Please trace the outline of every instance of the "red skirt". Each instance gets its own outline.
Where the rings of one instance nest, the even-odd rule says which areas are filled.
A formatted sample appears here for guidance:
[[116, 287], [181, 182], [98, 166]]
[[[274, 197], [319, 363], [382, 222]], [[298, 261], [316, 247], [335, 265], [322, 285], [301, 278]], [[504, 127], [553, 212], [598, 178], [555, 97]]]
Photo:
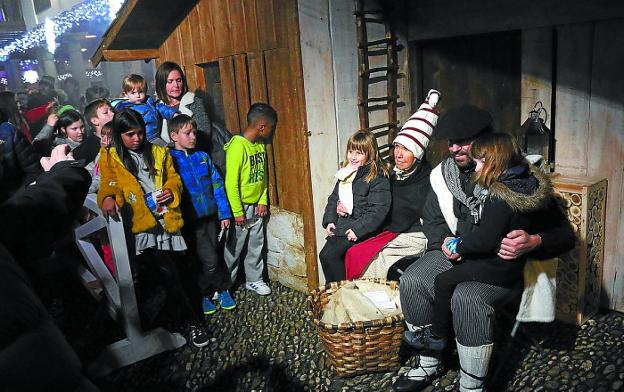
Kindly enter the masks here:
[[351, 280], [361, 277], [368, 266], [375, 256], [391, 241], [398, 236], [399, 233], [395, 233], [388, 231], [384, 231], [376, 236], [351, 247], [346, 253], [345, 258], [346, 279]]

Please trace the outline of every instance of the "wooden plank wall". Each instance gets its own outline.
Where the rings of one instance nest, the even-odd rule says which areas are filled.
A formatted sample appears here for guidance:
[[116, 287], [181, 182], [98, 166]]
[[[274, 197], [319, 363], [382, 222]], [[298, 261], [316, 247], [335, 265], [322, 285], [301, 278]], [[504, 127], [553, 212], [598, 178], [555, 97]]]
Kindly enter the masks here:
[[237, 133], [245, 126], [247, 110], [253, 102], [264, 101], [275, 107], [279, 118], [272, 144], [268, 145], [269, 167], [269, 183], [272, 205], [303, 215], [308, 279], [317, 279], [316, 262], [316, 250], [307, 136], [307, 130], [299, 37], [297, 0], [201, 0], [161, 46], [159, 62], [173, 61], [181, 65], [185, 72], [190, 90], [205, 90], [205, 81], [201, 64], [218, 61], [221, 77], [226, 125], [231, 132]]

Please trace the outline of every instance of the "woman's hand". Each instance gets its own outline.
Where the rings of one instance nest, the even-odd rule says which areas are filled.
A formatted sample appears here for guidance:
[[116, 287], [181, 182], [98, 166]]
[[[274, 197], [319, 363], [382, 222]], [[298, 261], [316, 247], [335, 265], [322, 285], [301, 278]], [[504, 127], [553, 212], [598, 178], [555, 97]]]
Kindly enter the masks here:
[[162, 204], [164, 205], [170, 203], [173, 199], [173, 194], [171, 190], [167, 188], [164, 188], [160, 194], [156, 197], [156, 201], [158, 204]]
[[457, 253], [452, 253], [446, 246], [447, 241], [456, 238], [454, 237], [446, 237], [443, 242], [441, 248], [441, 249], [446, 257], [451, 261], [459, 261], [461, 260], [461, 256]]
[[353, 242], [357, 241], [358, 238], [354, 232], [350, 229], [348, 229], [345, 233], [347, 237], [348, 240]]
[[349, 214], [347, 209], [341, 201], [340, 200], [337, 204], [337, 206], [336, 210], [338, 215], [344, 217], [348, 216], [348, 214]]
[[326, 231], [329, 237], [330, 236], [334, 236], [335, 234], [335, 224], [333, 223], [329, 223], [326, 227]]
[[223, 230], [228, 229], [230, 225], [230, 219], [224, 219], [220, 221], [220, 228]]
[[109, 217], [118, 222], [119, 220], [118, 216], [117, 207], [115, 200], [112, 196], [109, 196], [103, 199], [102, 203], [101, 210], [104, 217], [105, 217], [107, 221], [108, 223]]

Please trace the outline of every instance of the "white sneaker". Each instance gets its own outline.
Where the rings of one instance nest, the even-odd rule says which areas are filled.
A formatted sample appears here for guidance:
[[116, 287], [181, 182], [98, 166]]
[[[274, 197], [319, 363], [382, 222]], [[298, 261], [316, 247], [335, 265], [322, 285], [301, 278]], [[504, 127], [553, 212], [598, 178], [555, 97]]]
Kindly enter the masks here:
[[263, 281], [258, 281], [254, 282], [246, 282], [245, 287], [247, 289], [255, 292], [256, 294], [261, 295], [267, 295], [271, 294], [271, 290], [269, 286]]

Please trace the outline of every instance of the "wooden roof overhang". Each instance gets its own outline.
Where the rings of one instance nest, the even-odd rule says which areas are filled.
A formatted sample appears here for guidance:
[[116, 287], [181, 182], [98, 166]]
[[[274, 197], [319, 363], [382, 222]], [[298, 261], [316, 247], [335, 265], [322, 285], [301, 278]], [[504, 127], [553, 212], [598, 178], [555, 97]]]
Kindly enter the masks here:
[[159, 57], [159, 48], [166, 39], [200, 0], [127, 0], [110, 26], [103, 36], [97, 49], [91, 58], [91, 62], [94, 68], [102, 61], [116, 61], [147, 60]]

